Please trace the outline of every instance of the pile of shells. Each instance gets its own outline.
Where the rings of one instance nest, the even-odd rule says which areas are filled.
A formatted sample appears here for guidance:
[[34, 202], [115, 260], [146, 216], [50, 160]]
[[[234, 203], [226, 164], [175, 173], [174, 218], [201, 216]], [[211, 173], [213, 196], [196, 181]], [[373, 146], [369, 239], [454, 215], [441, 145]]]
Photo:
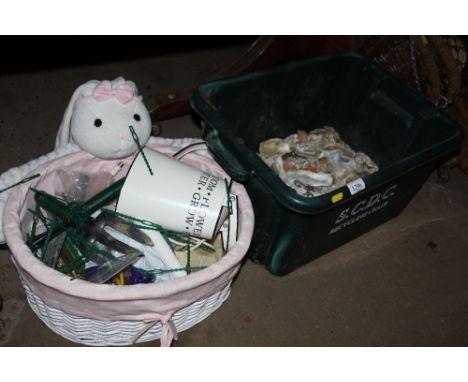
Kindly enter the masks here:
[[350, 146], [342, 141], [337, 131], [333, 127], [325, 126], [321, 128], [315, 129], [307, 133], [302, 130], [283, 139], [279, 138], [268, 139], [260, 144], [259, 154], [262, 159], [287, 185], [295, 190], [298, 194], [308, 197], [318, 196], [339, 188], [354, 180], [377, 171], [378, 167], [366, 154], [352, 150]]

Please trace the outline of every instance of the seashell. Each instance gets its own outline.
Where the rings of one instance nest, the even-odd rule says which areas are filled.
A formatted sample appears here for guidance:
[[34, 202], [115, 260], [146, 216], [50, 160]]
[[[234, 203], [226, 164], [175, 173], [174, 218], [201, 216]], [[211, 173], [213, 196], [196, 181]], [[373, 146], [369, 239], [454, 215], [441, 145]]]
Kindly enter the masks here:
[[284, 171], [298, 170], [306, 168], [309, 164], [309, 162], [306, 158], [299, 156], [298, 156], [293, 153], [286, 153], [288, 154], [283, 154], [281, 157], [283, 161], [283, 167]]
[[308, 197], [321, 195], [341, 187], [362, 176], [378, 171], [378, 166], [365, 154], [361, 152], [355, 152], [349, 145], [342, 141], [337, 131], [333, 127], [326, 126], [322, 128], [314, 129], [308, 133], [299, 129], [296, 134], [292, 134], [284, 139], [272, 138], [260, 144], [260, 156], [265, 162], [285, 183], [299, 194]]
[[321, 191], [323, 188], [320, 187], [318, 188], [305, 184], [298, 180], [295, 180], [292, 186], [291, 186], [299, 195], [307, 197], [316, 196], [320, 195]]
[[299, 141], [297, 135], [298, 134], [292, 134], [283, 139], [285, 142], [289, 144], [291, 148], [292, 148], [294, 144], [295, 144]]
[[353, 172], [350, 173], [349, 172], [343, 180], [344, 185], [357, 179], [360, 177], [357, 173]]
[[323, 173], [316, 173], [308, 171], [303, 170], [291, 171], [285, 173], [285, 181], [287, 185], [292, 185], [296, 179], [303, 183], [315, 187], [324, 187], [332, 185], [333, 181], [333, 176], [329, 174]]
[[328, 126], [324, 128], [322, 140], [322, 145], [325, 146], [332, 146], [337, 144], [337, 143], [341, 141], [340, 137], [336, 130], [331, 127]]
[[306, 157], [313, 156], [318, 156], [320, 153], [320, 142], [317, 142], [317, 144], [312, 144], [309, 142], [301, 142], [303, 143], [298, 143], [293, 146], [291, 151], [297, 155], [298, 155]]
[[279, 154], [283, 154], [291, 151], [289, 144], [282, 139], [278, 138], [273, 138], [268, 140], [261, 143], [259, 150], [261, 157], [267, 157]]
[[342, 168], [349, 171], [354, 171], [358, 168], [356, 162], [352, 156], [349, 156], [339, 150], [330, 150], [328, 151], [324, 151], [321, 153], [319, 158], [323, 158], [326, 157], [333, 168]]
[[278, 156], [271, 156], [265, 157], [261, 155], [260, 154], [261, 159], [265, 162], [268, 167], [272, 168], [277, 157]]
[[294, 161], [299, 167], [303, 167], [307, 165], [309, 162], [308, 158], [303, 156], [299, 156], [294, 153], [295, 152], [291, 152], [282, 155], [283, 160]]
[[307, 167], [304, 169], [307, 171], [316, 173], [320, 172], [318, 170], [318, 168], [315, 164], [311, 163], [309, 163]]
[[285, 161], [284, 162], [283, 167], [285, 171], [293, 171], [302, 169], [309, 163], [307, 162], [303, 164], [293, 160], [287, 160]]
[[317, 130], [323, 130], [321, 129], [317, 129], [315, 130], [314, 130], [308, 134], [308, 142], [312, 144], [318, 145], [321, 144], [322, 138], [322, 133]]
[[378, 168], [376, 164], [365, 154], [361, 152], [357, 152], [355, 156], [355, 160], [357, 164], [358, 171], [362, 173], [363, 171], [367, 174], [369, 174], [378, 171]]
[[351, 157], [346, 156], [346, 155], [341, 154], [337, 156], [337, 166], [338, 166], [342, 167], [350, 171], [353, 171], [357, 169], [357, 165], [355, 159]]
[[303, 130], [298, 130], [297, 133], [297, 137], [300, 143], [301, 142], [307, 142], [308, 140], [308, 133]]
[[331, 172], [336, 182], [338, 182], [345, 178], [347, 171], [345, 168], [339, 167], [335, 167]]
[[292, 162], [288, 161], [284, 161], [283, 164], [283, 170], [286, 172], [291, 170], [295, 170], [296, 168], [294, 167]]
[[327, 157], [322, 157], [320, 158], [319, 159], [319, 163], [320, 167], [323, 172], [328, 172], [329, 168], [329, 161]]
[[284, 181], [284, 180], [286, 176], [286, 172], [284, 169], [284, 162], [282, 156], [276, 156], [272, 165], [271, 166], [271, 167], [277, 175], [278, 174], [280, 178]]

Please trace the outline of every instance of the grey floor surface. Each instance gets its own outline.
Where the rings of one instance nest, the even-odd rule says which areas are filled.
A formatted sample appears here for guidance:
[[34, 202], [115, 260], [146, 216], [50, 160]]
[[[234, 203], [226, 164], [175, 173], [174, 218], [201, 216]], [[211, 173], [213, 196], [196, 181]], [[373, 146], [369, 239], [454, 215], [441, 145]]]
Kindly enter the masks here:
[[[468, 178], [458, 170], [453, 169], [449, 183], [440, 184], [433, 174], [401, 215], [355, 240], [282, 278], [272, 276], [262, 267], [249, 261], [245, 263], [233, 285], [230, 297], [216, 312], [196, 326], [180, 334], [175, 346], [466, 346], [468, 342]], [[90, 79], [111, 79], [120, 74], [136, 82], [149, 109], [155, 106], [154, 95], [177, 92], [186, 82], [203, 78], [214, 64], [222, 66], [235, 59], [244, 47], [231, 47], [227, 49], [199, 51], [120, 62], [54, 70], [12, 74], [0, 76], [0, 173], [52, 150], [56, 132], [71, 94], [78, 85]], [[11, 263], [8, 249], [0, 250], [0, 346], [77, 346], [50, 331], [37, 317], [28, 305], [17, 275]], [[187, 116], [164, 122], [161, 137], [200, 137], [200, 129]], [[159, 346], [158, 340], [137, 346]]]

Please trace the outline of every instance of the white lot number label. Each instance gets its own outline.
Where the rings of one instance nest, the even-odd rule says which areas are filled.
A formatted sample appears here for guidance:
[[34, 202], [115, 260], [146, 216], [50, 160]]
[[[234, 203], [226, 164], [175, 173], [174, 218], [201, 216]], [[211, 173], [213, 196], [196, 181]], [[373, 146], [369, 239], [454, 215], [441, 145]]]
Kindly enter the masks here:
[[362, 178], [360, 178], [348, 183], [347, 186], [350, 191], [351, 195], [353, 195], [365, 189], [365, 184]]

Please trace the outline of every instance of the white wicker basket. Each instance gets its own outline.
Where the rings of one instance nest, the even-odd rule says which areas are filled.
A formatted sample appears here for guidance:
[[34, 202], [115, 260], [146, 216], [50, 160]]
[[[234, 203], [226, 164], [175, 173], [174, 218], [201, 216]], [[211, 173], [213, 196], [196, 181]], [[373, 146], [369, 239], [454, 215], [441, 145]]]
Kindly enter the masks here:
[[[115, 321], [97, 320], [71, 315], [45, 304], [38, 296], [34, 294], [25, 282], [21, 279], [29, 303], [32, 309], [36, 314], [52, 331], [73, 342], [93, 346], [123, 346], [160, 339], [162, 326], [160, 321], [145, 331], [148, 324], [142, 321]], [[172, 319], [178, 333], [188, 329], [202, 321], [221, 306], [224, 301], [229, 297], [230, 291], [230, 282], [224, 289], [203, 300], [197, 301], [173, 314]], [[143, 332], [142, 336], [137, 336]]]
[[[232, 280], [239, 270], [252, 238], [254, 221], [252, 207], [245, 188], [238, 184], [233, 184], [232, 191], [239, 196], [239, 235], [237, 243], [229, 250], [221, 260], [207, 268], [184, 277], [158, 283], [128, 286], [100, 285], [70, 278], [46, 266], [34, 257], [24, 241], [30, 225], [30, 214], [27, 210], [34, 204], [29, 187], [46, 186], [57, 168], [86, 169], [95, 166], [101, 170], [111, 168], [118, 162], [96, 160], [88, 154], [71, 149], [71, 153], [37, 167], [34, 171], [41, 173], [41, 177], [15, 188], [15, 192], [10, 195], [5, 205], [3, 219], [5, 237], [12, 254], [12, 259], [17, 269], [29, 303], [34, 312], [51, 330], [73, 342], [96, 346], [123, 345], [161, 339], [161, 345], [170, 345], [173, 339], [177, 339], [177, 333], [187, 329], [208, 317], [228, 298]], [[184, 159], [192, 165], [221, 176], [227, 176], [206, 151], [202, 154], [192, 154]], [[191, 142], [187, 140], [151, 139], [149, 146], [170, 154]], [[127, 159], [128, 167], [132, 160]]]

